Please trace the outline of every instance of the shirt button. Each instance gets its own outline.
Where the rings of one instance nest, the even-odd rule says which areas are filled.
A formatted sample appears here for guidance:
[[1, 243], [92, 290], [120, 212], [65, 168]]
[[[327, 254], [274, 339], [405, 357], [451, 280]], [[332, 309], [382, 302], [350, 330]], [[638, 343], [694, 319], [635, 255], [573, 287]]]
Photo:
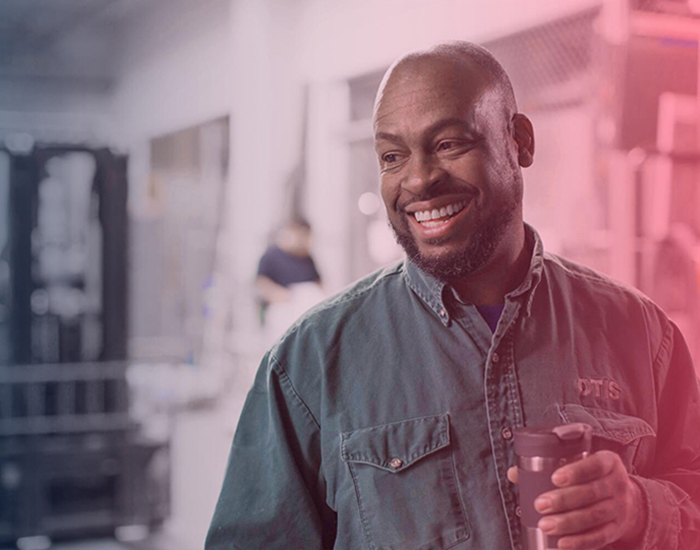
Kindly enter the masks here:
[[513, 437], [513, 433], [511, 429], [512, 428], [506, 427], [504, 429], [503, 427], [501, 434], [503, 439], [506, 440], [511, 440]]
[[403, 461], [399, 458], [392, 458], [389, 464], [392, 468], [396, 469], [400, 468], [403, 464]]
[[517, 517], [522, 517], [522, 510], [520, 506], [517, 506], [515, 510], [515, 513]]
[[497, 353], [493, 353], [492, 356], [492, 362], [494, 363], [498, 363], [500, 359], [499, 355]]

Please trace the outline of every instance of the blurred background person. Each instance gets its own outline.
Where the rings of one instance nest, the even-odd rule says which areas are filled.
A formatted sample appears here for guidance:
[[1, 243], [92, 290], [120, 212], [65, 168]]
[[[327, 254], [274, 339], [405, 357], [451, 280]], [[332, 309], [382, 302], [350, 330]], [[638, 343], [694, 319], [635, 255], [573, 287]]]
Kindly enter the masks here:
[[321, 279], [311, 254], [311, 225], [302, 217], [294, 217], [285, 223], [278, 232], [274, 241], [266, 250], [259, 262], [256, 281], [261, 303], [261, 317], [267, 341], [272, 343], [305, 311], [324, 297], [321, 285]]

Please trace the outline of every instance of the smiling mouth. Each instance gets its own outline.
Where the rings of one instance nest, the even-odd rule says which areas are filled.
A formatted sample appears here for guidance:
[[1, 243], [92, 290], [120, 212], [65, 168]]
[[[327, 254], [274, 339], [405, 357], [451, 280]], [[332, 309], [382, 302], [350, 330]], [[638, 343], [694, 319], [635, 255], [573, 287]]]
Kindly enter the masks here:
[[467, 201], [463, 200], [445, 206], [438, 209], [419, 211], [413, 213], [414, 218], [423, 226], [427, 228], [433, 228], [438, 227], [446, 223], [454, 216], [463, 210], [467, 206]]

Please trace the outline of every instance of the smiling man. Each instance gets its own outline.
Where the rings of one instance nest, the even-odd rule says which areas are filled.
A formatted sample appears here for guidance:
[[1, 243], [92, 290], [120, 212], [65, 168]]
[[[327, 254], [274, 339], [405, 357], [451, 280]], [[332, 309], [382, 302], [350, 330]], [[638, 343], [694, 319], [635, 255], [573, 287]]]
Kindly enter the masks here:
[[528, 263], [522, 214], [523, 183], [520, 168], [533, 164], [534, 140], [532, 125], [524, 115], [517, 113], [513, 92], [504, 70], [480, 49], [450, 45], [436, 49], [433, 55], [419, 54], [408, 56], [387, 73], [377, 99], [375, 113], [375, 145], [380, 165], [382, 194], [390, 221], [399, 242], [416, 265], [434, 277], [450, 280], [460, 286], [461, 293], [478, 304], [493, 302], [502, 303], [505, 289], [522, 279], [523, 273], [514, 267]]
[[697, 550], [700, 539], [700, 397], [691, 359], [679, 331], [649, 299], [592, 271], [545, 252], [537, 232], [523, 222], [521, 168], [533, 164], [534, 134], [530, 121], [518, 111], [507, 74], [486, 50], [468, 43], [450, 43], [404, 57], [388, 69], [375, 105], [375, 144], [381, 172], [381, 192], [391, 224], [408, 260], [369, 276], [302, 317], [266, 355], [240, 418], [224, 483], [207, 541], [207, 549], [252, 548], [300, 549], [493, 550], [522, 549], [512, 437], [515, 426], [586, 421], [594, 429], [594, 453], [582, 461], [558, 469], [553, 479], [557, 489], [541, 496], [535, 503], [543, 532], [560, 536], [559, 548]]

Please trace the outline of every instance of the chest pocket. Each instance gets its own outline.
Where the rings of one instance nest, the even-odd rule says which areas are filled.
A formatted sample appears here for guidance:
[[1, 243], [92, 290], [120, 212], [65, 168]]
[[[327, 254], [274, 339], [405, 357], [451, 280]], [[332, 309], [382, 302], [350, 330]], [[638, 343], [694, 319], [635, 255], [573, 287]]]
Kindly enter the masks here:
[[365, 540], [370, 550], [443, 550], [469, 538], [468, 524], [461, 501], [450, 444], [449, 416], [446, 414], [419, 418], [341, 433], [341, 455], [352, 476]]
[[644, 420], [640, 418], [611, 411], [573, 404], [558, 405], [560, 418], [565, 422], [583, 422], [589, 424], [593, 429], [592, 453], [604, 449], [611, 450], [620, 456], [629, 473], [638, 473], [638, 469], [643, 469], [637, 460], [640, 445], [645, 437], [656, 435], [652, 427]]

